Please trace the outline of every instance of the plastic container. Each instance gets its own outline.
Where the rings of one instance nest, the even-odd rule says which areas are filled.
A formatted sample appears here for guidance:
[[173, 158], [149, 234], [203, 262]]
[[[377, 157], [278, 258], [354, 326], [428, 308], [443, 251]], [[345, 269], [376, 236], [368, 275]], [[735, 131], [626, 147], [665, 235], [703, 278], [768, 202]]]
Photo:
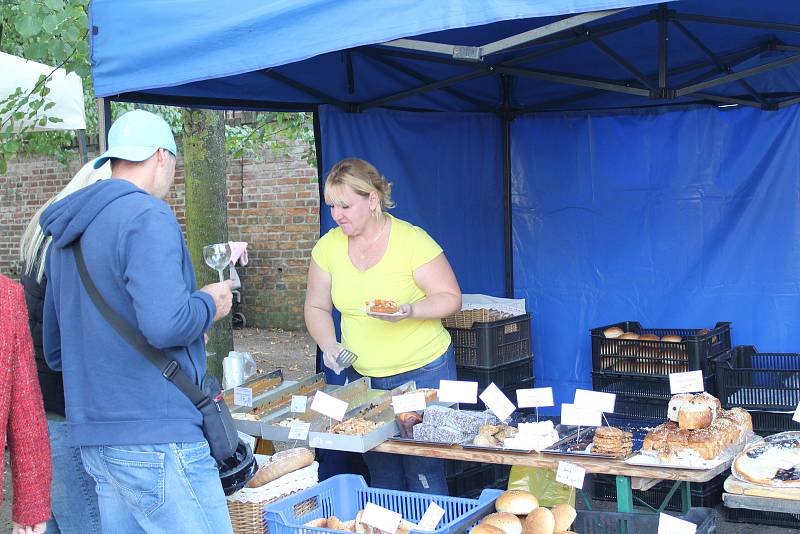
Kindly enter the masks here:
[[[621, 395], [631, 399], [636, 398], [659, 399], [663, 402], [668, 402], [672, 395], [668, 376], [651, 376], [611, 372], [592, 371], [593, 390]], [[705, 391], [714, 394], [716, 390], [716, 384], [714, 375], [708, 375], [704, 374]]]
[[508, 482], [508, 478], [510, 470], [510, 466], [505, 465], [485, 464], [475, 468], [471, 469], [454, 476], [448, 478], [447, 481], [449, 494], [454, 497], [475, 498], [481, 494], [482, 490], [487, 488], [504, 489]]
[[[731, 349], [730, 322], [718, 322], [714, 328], [707, 333], [698, 334], [699, 329], [653, 328], [643, 328], [639, 322], [626, 321], [590, 330], [592, 345], [592, 367], [594, 371], [614, 371], [629, 374], [658, 375], [666, 375], [670, 373], [694, 370], [703, 370], [705, 375], [713, 374], [713, 363], [711, 359]], [[626, 340], [606, 338], [603, 333], [606, 329], [617, 326], [624, 331], [640, 334], [652, 334], [662, 337], [666, 335], [678, 335], [684, 339], [679, 343], [673, 343], [657, 341]]]
[[800, 514], [787, 513], [736, 508], [725, 508], [725, 517], [727, 521], [741, 523], [749, 523], [778, 526], [787, 528], [800, 529]]
[[313, 532], [333, 532], [325, 529], [302, 526], [309, 521], [334, 515], [343, 521], [353, 520], [357, 513], [369, 502], [399, 513], [407, 521], [418, 522], [430, 503], [434, 502], [446, 511], [436, 530], [430, 531], [439, 534], [457, 534], [466, 531], [484, 516], [494, 511], [494, 501], [502, 492], [498, 490], [484, 490], [478, 500], [401, 491], [369, 488], [361, 475], [342, 474], [331, 477], [306, 490], [293, 494], [266, 506], [264, 510], [270, 534], [309, 534]]
[[468, 381], [474, 381], [478, 382], [479, 388], [479, 393], [492, 382], [501, 389], [518, 384], [533, 377], [533, 358], [529, 355], [528, 357], [517, 362], [488, 369], [473, 367], [457, 366], [457, 376], [459, 380]]
[[668, 404], [663, 398], [659, 397], [650, 398], [644, 397], [630, 397], [618, 394], [616, 398], [614, 416], [624, 416], [627, 418], [653, 420], [666, 420]]
[[794, 411], [800, 400], [800, 353], [759, 353], [754, 346], [737, 346], [731, 352], [729, 357], [720, 359], [716, 364], [716, 391], [724, 408], [739, 406], [747, 409], [771, 411]]
[[[691, 506], [711, 508], [722, 502], [723, 484], [728, 475], [724, 473], [705, 483], [691, 483]], [[654, 508], [658, 508], [672, 487], [674, 481], [666, 481], [658, 484], [646, 491], [633, 490], [634, 506], [639, 505], [637, 498]], [[614, 476], [602, 475], [593, 475], [593, 498], [602, 501], [616, 501], [617, 494]], [[680, 511], [682, 507], [680, 491], [676, 491], [667, 504], [666, 510]]]
[[446, 327], [452, 338], [455, 355], [456, 364], [460, 366], [467, 366], [487, 369], [525, 359], [531, 357], [531, 320], [530, 313], [490, 322], [476, 322], [469, 328]]
[[753, 426], [753, 432], [761, 436], [765, 436], [781, 432], [793, 430], [797, 431], [800, 430], [800, 424], [792, 419], [793, 415], [793, 411], [784, 413], [758, 411], [750, 410], [749, 412], [752, 418]]
[[[575, 522], [570, 530], [582, 534], [655, 534], [658, 530], [659, 515], [655, 514], [627, 513], [599, 511], [591, 511], [579, 510]], [[691, 508], [685, 516], [677, 516], [697, 525], [696, 534], [713, 534], [716, 530], [716, 520], [713, 509], [707, 508]]]

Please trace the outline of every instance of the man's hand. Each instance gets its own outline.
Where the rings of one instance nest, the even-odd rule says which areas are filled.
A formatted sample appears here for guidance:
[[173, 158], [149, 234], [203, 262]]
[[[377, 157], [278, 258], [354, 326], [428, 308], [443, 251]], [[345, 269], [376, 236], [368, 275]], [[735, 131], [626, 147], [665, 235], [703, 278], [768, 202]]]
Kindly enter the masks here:
[[216, 321], [228, 315], [232, 306], [232, 283], [229, 279], [223, 282], [214, 283], [207, 285], [199, 290], [209, 294], [212, 298], [216, 306], [216, 314], [213, 320]]
[[39, 523], [35, 525], [20, 525], [15, 522], [12, 522], [12, 534], [44, 534], [46, 529], [46, 523]]

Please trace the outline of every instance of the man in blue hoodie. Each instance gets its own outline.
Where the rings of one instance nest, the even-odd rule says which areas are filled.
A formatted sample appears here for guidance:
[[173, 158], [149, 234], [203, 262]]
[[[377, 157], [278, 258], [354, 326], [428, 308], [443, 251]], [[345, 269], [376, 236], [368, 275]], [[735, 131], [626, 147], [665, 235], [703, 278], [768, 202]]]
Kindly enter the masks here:
[[104, 532], [165, 532], [222, 533], [233, 532], [216, 464], [202, 431], [202, 416], [187, 397], [148, 360], [124, 340], [102, 316], [86, 292], [76, 268], [72, 245], [80, 241], [91, 279], [110, 306], [150, 342], [180, 364], [181, 370], [199, 385], [206, 371], [204, 334], [214, 322], [229, 313], [232, 301], [230, 282], [214, 283], [197, 290], [191, 259], [179, 225], [169, 206], [163, 200], [174, 180], [176, 147], [172, 132], [162, 117], [137, 109], [120, 117], [109, 131], [109, 149], [96, 162], [96, 167], [111, 159], [112, 178], [89, 186], [50, 206], [41, 216], [41, 226], [53, 239], [47, 259], [43, 345], [48, 366], [63, 372], [67, 422], [72, 444], [80, 447], [83, 463], [95, 481]]

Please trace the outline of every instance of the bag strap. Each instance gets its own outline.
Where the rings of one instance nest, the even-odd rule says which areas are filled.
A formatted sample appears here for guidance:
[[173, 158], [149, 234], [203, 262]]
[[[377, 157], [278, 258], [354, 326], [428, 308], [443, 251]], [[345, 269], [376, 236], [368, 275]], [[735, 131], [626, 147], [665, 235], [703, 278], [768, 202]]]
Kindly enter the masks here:
[[103, 298], [90, 276], [83, 255], [79, 239], [73, 247], [77, 268], [84, 286], [90, 298], [101, 314], [117, 333], [161, 371], [162, 375], [184, 393], [198, 409], [204, 406], [212, 400], [195, 384], [188, 377], [181, 369], [177, 361], [169, 359], [163, 352], [150, 344], [140, 331], [131, 326], [124, 318], [111, 308], [107, 301]]

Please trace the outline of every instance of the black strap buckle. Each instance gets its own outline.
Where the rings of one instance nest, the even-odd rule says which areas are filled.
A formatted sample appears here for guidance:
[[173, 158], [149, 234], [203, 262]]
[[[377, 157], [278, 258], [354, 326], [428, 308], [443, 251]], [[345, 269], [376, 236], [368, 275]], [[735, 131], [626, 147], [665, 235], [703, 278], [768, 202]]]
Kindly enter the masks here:
[[162, 375], [168, 380], [172, 381], [174, 377], [180, 369], [178, 362], [172, 359], [162, 371]]

